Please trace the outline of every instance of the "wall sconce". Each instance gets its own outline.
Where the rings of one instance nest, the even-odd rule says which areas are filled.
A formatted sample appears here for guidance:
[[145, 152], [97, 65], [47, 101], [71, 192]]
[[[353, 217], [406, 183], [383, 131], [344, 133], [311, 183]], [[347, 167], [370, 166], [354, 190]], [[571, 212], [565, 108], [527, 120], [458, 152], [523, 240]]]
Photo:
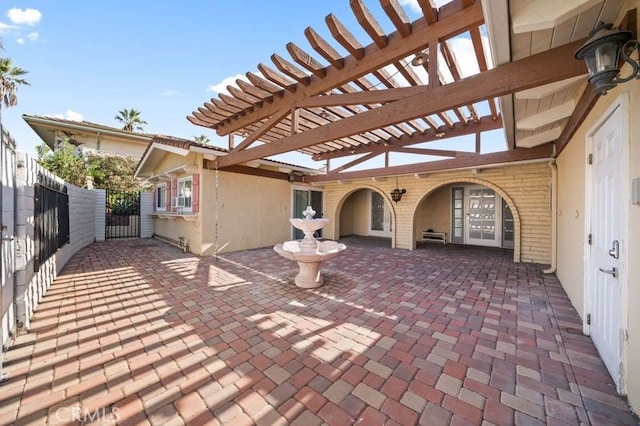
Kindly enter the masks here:
[[[635, 49], [640, 52], [638, 40], [632, 40], [632, 32], [616, 29], [612, 29], [613, 25], [600, 21], [590, 33], [590, 39], [574, 53], [575, 59], [584, 59], [590, 75], [589, 80], [594, 86], [594, 92], [604, 95], [618, 84], [628, 81], [638, 76], [639, 64], [629, 56]], [[620, 59], [631, 65], [633, 72], [627, 77], [619, 78], [620, 69], [618, 66]]]
[[399, 189], [398, 186], [398, 180], [396, 175], [396, 188], [391, 191], [390, 196], [391, 194], [392, 199], [396, 204], [401, 200], [402, 196], [406, 193], [406, 189]]

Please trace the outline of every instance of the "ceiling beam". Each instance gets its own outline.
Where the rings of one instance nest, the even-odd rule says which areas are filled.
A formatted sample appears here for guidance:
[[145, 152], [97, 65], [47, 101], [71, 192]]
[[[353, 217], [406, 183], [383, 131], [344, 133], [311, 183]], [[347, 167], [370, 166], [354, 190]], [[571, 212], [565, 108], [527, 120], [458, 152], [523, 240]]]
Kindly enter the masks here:
[[556, 155], [559, 155], [569, 142], [577, 130], [581, 125], [599, 98], [600, 95], [592, 90], [593, 86], [589, 84], [586, 87], [583, 94], [579, 100], [573, 113], [564, 127], [556, 143]]
[[573, 53], [585, 40], [580, 40], [522, 59], [449, 84], [433, 88], [422, 86], [423, 92], [335, 122], [240, 152], [219, 158], [219, 168], [290, 151], [297, 150], [328, 141], [342, 138], [453, 108], [560, 80], [584, 73], [586, 68], [584, 61], [573, 60]]
[[[279, 97], [274, 99], [272, 104], [266, 105], [246, 116], [236, 115], [216, 125], [216, 132], [222, 136], [270, 116], [275, 112], [300, 100], [330, 91], [334, 88], [355, 80], [360, 77], [401, 59], [416, 51], [423, 49], [427, 46], [429, 40], [447, 39], [465, 31], [468, 27], [481, 25], [484, 21], [481, 4], [479, 2], [474, 5], [463, 9], [432, 24], [428, 25], [424, 19], [420, 19], [412, 25], [412, 34], [406, 37], [396, 32], [389, 35], [387, 48], [379, 48], [374, 42], [365, 47], [363, 57], [359, 60], [352, 56], [342, 59], [338, 66], [334, 64], [327, 68], [325, 78], [319, 78], [314, 75], [309, 86], [297, 88], [295, 92], [276, 93]], [[314, 35], [312, 29], [308, 28], [306, 33]], [[319, 36], [314, 38], [316, 46], [319, 42]]]
[[535, 148], [527, 149], [525, 148], [485, 154], [474, 154], [455, 158], [412, 164], [395, 166], [373, 169], [339, 173], [328, 173], [324, 175], [304, 176], [304, 182], [308, 183], [369, 178], [399, 175], [406, 175], [469, 168], [480, 166], [497, 165], [514, 162], [551, 158], [553, 152], [553, 148], [552, 144], [545, 144]]

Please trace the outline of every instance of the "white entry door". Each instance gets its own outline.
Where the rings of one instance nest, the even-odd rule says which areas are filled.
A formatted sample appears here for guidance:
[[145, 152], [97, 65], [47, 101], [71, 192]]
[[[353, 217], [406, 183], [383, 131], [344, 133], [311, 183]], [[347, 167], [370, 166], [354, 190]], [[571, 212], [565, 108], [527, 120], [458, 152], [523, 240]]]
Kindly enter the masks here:
[[369, 232], [369, 236], [392, 237], [392, 231], [391, 214], [390, 209], [383, 196], [375, 191], [369, 191], [370, 197]]
[[466, 192], [467, 231], [465, 241], [466, 244], [487, 246], [500, 246], [500, 231], [501, 217], [500, 198], [493, 189], [480, 186], [469, 186]]
[[622, 208], [620, 193], [622, 154], [621, 137], [622, 119], [621, 106], [617, 107], [592, 137], [592, 167], [591, 220], [590, 273], [590, 334], [603, 360], [616, 383], [620, 386], [620, 365], [621, 359], [620, 334], [621, 330], [620, 269], [620, 258], [622, 254], [620, 215]]

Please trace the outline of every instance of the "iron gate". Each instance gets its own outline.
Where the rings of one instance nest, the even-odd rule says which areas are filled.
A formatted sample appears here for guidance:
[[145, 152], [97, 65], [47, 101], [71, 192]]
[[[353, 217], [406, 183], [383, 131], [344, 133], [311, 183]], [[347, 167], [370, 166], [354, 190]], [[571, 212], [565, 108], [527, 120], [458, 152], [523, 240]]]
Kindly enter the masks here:
[[106, 190], [106, 196], [105, 239], [126, 238], [133, 238], [140, 237], [140, 192], [121, 192]]

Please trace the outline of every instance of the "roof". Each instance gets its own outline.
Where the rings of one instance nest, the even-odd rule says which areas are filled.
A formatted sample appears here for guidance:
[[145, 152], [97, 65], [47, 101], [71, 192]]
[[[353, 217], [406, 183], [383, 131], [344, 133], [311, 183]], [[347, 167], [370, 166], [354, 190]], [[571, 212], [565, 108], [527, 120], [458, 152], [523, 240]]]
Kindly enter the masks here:
[[56, 137], [56, 130], [69, 132], [74, 131], [79, 132], [107, 134], [113, 136], [134, 141], [146, 143], [156, 135], [136, 132], [131, 132], [121, 129], [103, 125], [87, 121], [77, 121], [47, 116], [40, 116], [23, 114], [23, 118], [27, 123], [51, 149], [55, 149]]
[[[192, 152], [196, 152], [205, 155], [205, 160], [209, 160], [224, 155], [228, 155], [229, 150], [210, 145], [175, 137], [163, 136], [153, 136], [151, 140], [141, 157], [140, 161], [136, 169], [135, 176], [145, 177], [149, 177], [158, 161], [169, 152], [176, 154], [185, 156]], [[294, 170], [309, 175], [314, 175], [320, 173], [320, 171], [284, 162], [268, 159], [262, 159], [255, 162], [255, 166], [258, 167], [262, 165], [273, 166], [283, 169]]]
[[[385, 20], [391, 21], [393, 31], [386, 32], [362, 0], [349, 0], [356, 22], [367, 35], [368, 40], [358, 40], [342, 21], [330, 13], [325, 20], [333, 40], [325, 40], [311, 26], [304, 31], [314, 55], [292, 43], [286, 45], [290, 58], [271, 55], [272, 64], [258, 63], [258, 72], [246, 72], [246, 79], [228, 87], [229, 94], [221, 94], [192, 112], [187, 118], [194, 124], [213, 129], [220, 135], [230, 137], [230, 153], [216, 161], [221, 168], [293, 150], [312, 155], [317, 161], [345, 157], [352, 160], [318, 179], [346, 179], [362, 175], [347, 169], [381, 155], [385, 156], [385, 167], [367, 174], [371, 176], [455, 168], [464, 165], [486, 164], [552, 157], [566, 143], [597, 98], [586, 85], [586, 64], [573, 58], [573, 54], [599, 19], [613, 21], [619, 18], [623, 0], [580, 0], [559, 3], [552, 0], [453, 0], [436, 10], [431, 0], [418, 0], [423, 15], [412, 22], [398, 0], [380, 0]], [[389, 166], [389, 153], [421, 154], [443, 158], [420, 167], [407, 168]], [[483, 132], [505, 128], [507, 153], [482, 154]], [[430, 149], [428, 143], [464, 135], [475, 135], [475, 148], [469, 151]], [[478, 72], [473, 75], [464, 75], [460, 61], [464, 54], [459, 45], [471, 45], [472, 57]], [[343, 57], [338, 48], [349, 53]]]

